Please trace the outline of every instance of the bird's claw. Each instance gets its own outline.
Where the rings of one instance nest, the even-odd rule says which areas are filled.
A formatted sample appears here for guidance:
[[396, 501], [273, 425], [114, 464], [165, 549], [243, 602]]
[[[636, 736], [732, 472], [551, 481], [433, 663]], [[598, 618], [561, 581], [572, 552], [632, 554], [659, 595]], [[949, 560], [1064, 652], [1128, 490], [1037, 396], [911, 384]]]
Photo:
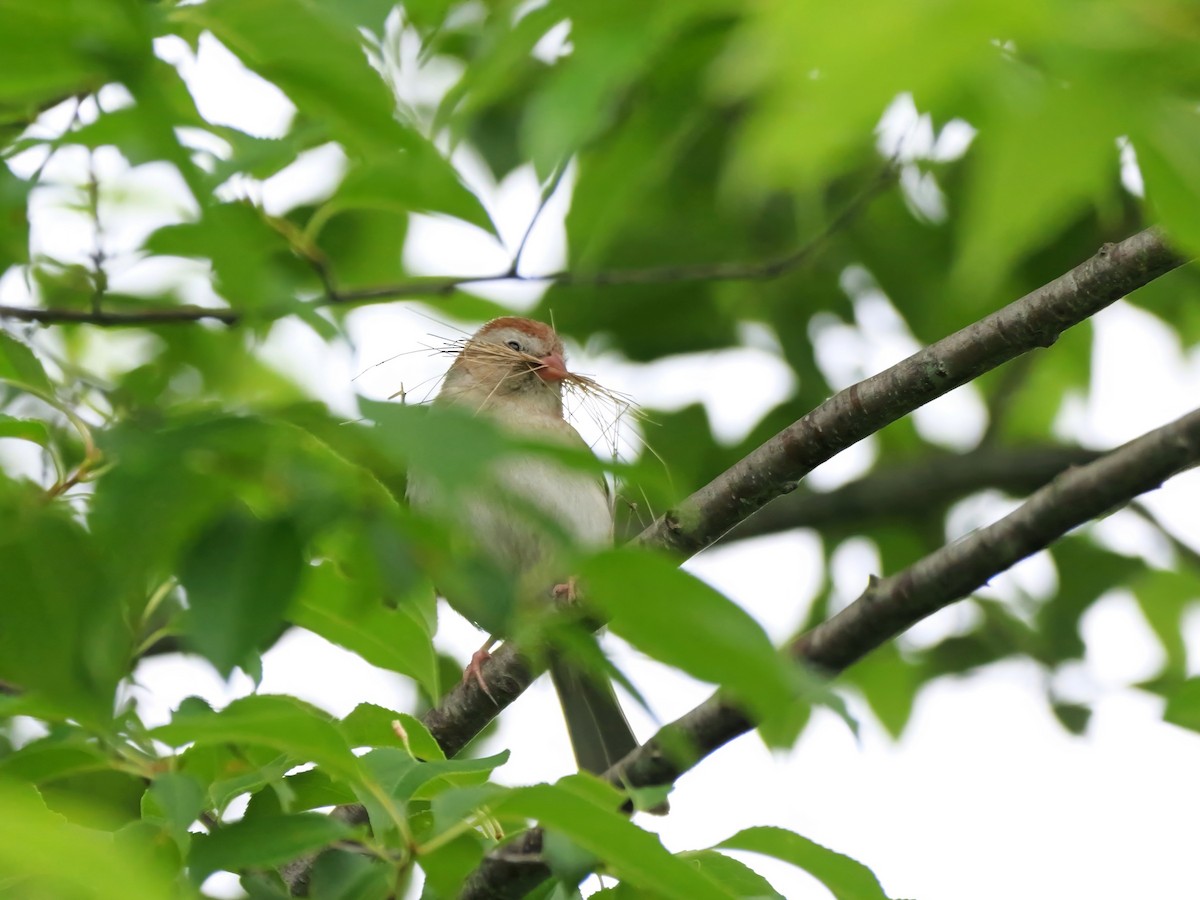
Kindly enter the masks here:
[[570, 577], [567, 582], [554, 585], [551, 592], [554, 598], [557, 602], [570, 605], [576, 603], [578, 598], [577, 581], [576, 577]]
[[484, 693], [496, 704], [496, 701], [484, 679], [482, 670], [485, 663], [491, 658], [490, 646], [486, 645], [473, 654], [470, 661], [464, 670], [463, 681], [467, 682], [473, 679]]

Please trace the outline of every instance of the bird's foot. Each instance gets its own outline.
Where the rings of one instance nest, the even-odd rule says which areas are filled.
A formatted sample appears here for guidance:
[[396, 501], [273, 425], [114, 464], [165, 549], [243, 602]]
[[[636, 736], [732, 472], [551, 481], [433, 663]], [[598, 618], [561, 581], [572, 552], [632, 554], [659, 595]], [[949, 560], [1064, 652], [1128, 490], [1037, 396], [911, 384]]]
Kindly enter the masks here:
[[483, 676], [483, 666], [491, 657], [491, 649], [494, 642], [490, 639], [482, 647], [473, 654], [470, 661], [464, 670], [463, 681], [467, 682], [473, 680], [477, 683], [482, 691], [495, 703], [497, 703], [489, 688]]
[[566, 605], [572, 605], [576, 603], [578, 598], [577, 579], [573, 576], [564, 583], [556, 584], [552, 589], [552, 594], [556, 602]]

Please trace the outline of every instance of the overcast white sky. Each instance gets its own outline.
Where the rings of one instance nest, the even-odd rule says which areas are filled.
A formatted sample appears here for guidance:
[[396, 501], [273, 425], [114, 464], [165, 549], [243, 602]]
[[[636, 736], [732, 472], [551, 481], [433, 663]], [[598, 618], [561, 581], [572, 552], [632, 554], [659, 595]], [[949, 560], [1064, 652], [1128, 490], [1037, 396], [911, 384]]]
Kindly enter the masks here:
[[[1097, 705], [1087, 737], [1072, 738], [1053, 720], [1042, 697], [1043, 677], [1031, 663], [1004, 663], [962, 679], [942, 679], [922, 693], [905, 739], [894, 745], [852, 699], [864, 727], [858, 742], [841, 722], [821, 712], [792, 753], [770, 753], [753, 734], [723, 749], [679, 781], [668, 818], [647, 820], [671, 850], [701, 849], [753, 824], [778, 824], [858, 859], [874, 869], [889, 895], [923, 900], [1170, 897], [1194, 895], [1200, 783], [1194, 776], [1200, 736], [1161, 723], [1161, 703], [1126, 686], [1155, 672], [1161, 653], [1130, 596], [1114, 592], [1086, 615], [1087, 660], [1062, 677], [1062, 690]], [[1111, 447], [1186, 412], [1200, 395], [1200, 356], [1183, 354], [1169, 331], [1150, 317], [1121, 302], [1096, 318], [1097, 352], [1093, 395], [1074, 404], [1062, 427], [1091, 446]], [[440, 374], [445, 359], [409, 352], [454, 330], [412, 303], [363, 308], [349, 317], [353, 346], [327, 346], [296, 322], [280, 322], [265, 343], [268, 356], [338, 410], [351, 414], [355, 392], [381, 398]], [[766, 331], [749, 331], [744, 349], [635, 365], [596, 348], [569, 347], [572, 365], [650, 407], [671, 408], [702, 400], [721, 438], [735, 441], [794, 387]], [[686, 566], [752, 611], [778, 641], [794, 633], [816, 588], [822, 558], [815, 534], [797, 531], [707, 552]], [[414, 698], [408, 684], [305, 632], [294, 631], [265, 657], [263, 691], [295, 694], [339, 715], [366, 701], [406, 710]], [[195, 60], [180, 41], [162, 41], [162, 55], [180, 62], [206, 116], [266, 137], [283, 133], [291, 110], [278, 91], [244, 70], [219, 44], [205, 37]], [[144, 234], [190, 206], [178, 181], [156, 164], [131, 170], [117, 154], [101, 152], [95, 161], [106, 193], [119, 202], [105, 219], [108, 252], [133, 249]], [[862, 328], [830, 325], [823, 333], [819, 359], [839, 388], [897, 361], [917, 348], [884, 297], [849, 282]], [[541, 681], [504, 715], [490, 748], [510, 747], [514, 755], [496, 778], [514, 784], [555, 779], [573, 767], [551, 686]], [[504, 270], [511, 252], [470, 227], [418, 216], [404, 257], [412, 271], [461, 274]], [[163, 721], [183, 697], [197, 693], [219, 704], [252, 689], [243, 676], [224, 684], [206, 663], [159, 657], [139, 668], [143, 712], [150, 722]], [[643, 737], [708, 696], [708, 689], [613, 642], [617, 659], [647, 697], [654, 715], [627, 704], [635, 729]], [[518, 242], [537, 202], [537, 184], [526, 170], [495, 186], [468, 153], [454, 159], [488, 206], [511, 249]], [[326, 147], [264, 185], [239, 182], [229, 190], [258, 197], [276, 213], [330, 188], [339, 172], [339, 153]], [[36, 209], [34, 242], [61, 258], [86, 258], [94, 243], [85, 218], [62, 208], [70, 192], [42, 191]], [[966, 387], [918, 412], [917, 424], [930, 439], [969, 446], [985, 422], [974, 390]], [[1200, 474], [1177, 477], [1148, 502], [1199, 547]], [[544, 212], [525, 256], [526, 271], [557, 269], [564, 261], [566, 190]], [[848, 601], [879, 568], [869, 544], [859, 541], [840, 549], [832, 572], [840, 594]], [[995, 581], [992, 592], [1010, 599], [1018, 588], [1042, 597], [1054, 587], [1054, 568], [1040, 556]], [[743, 856], [789, 898], [828, 898], [828, 892], [803, 873], [767, 859]], [[117, 369], [136, 365], [137, 337], [96, 330], [93, 340], [97, 367]], [[114, 289], [144, 288], [178, 276], [179, 269], [158, 263], [114, 264]], [[1116, 514], [1102, 531], [1115, 544], [1169, 562], [1168, 550], [1148, 543], [1129, 515]], [[874, 457], [870, 440], [814, 474], [813, 484], [827, 488], [860, 473]], [[997, 496], [964, 504], [951, 519], [954, 533], [994, 520], [1010, 506]], [[444, 615], [439, 643], [465, 659], [481, 640], [477, 630], [452, 613]], [[973, 612], [961, 604], [920, 625], [905, 640], [922, 644], [964, 626]], [[46, 174], [78, 183], [83, 156], [67, 152]], [[491, 293], [521, 307], [535, 300], [537, 288], [522, 284]], [[407, 78], [408, 92], [435, 90], [445, 71]], [[1186, 628], [1193, 672], [1200, 640], [1200, 615], [1192, 615]], [[24, 287], [13, 277], [0, 282], [0, 301], [21, 303]], [[234, 878], [218, 875], [207, 885], [214, 894], [239, 896]], [[206, 302], [204, 266], [195, 265], [189, 297]], [[889, 127], [925, 128], [902, 103]], [[911, 186], [927, 214], [937, 216], [936, 196]]]

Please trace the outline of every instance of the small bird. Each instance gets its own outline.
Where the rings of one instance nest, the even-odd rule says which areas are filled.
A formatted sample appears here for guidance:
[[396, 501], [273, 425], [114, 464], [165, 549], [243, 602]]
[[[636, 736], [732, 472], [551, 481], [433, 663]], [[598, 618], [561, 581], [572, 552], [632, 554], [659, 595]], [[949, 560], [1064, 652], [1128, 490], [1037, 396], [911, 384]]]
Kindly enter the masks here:
[[[512, 577], [521, 593], [545, 597], [547, 604], [575, 601], [575, 580], [560, 569], [565, 534], [577, 548], [598, 549], [613, 541], [613, 515], [607, 486], [603, 480], [536, 455], [498, 460], [492, 471], [497, 483], [515, 500], [507, 504], [502, 495], [457, 500], [453, 516], [466, 528], [484, 555]], [[506, 316], [487, 322], [465, 344], [450, 368], [434, 403], [460, 405], [488, 418], [515, 435], [571, 446], [587, 447], [585, 440], [563, 416], [563, 382], [578, 378], [567, 370], [561, 339], [549, 325], [525, 318]], [[616, 699], [611, 683], [572, 664], [558, 652], [550, 655], [550, 673], [560, 701], [579, 768], [600, 774], [639, 745]], [[446, 506], [435, 487], [410, 473], [408, 497], [415, 508], [429, 510]], [[493, 634], [468, 664], [463, 678], [475, 678], [486, 692], [481, 668], [497, 638]], [[538, 516], [557, 526], [563, 534], [555, 535]]]

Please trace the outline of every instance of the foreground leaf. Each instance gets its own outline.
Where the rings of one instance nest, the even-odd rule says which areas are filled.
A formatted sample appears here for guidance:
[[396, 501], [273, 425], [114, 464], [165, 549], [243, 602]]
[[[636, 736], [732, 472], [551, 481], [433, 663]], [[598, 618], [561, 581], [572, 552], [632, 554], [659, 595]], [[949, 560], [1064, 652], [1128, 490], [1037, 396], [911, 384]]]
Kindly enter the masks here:
[[237, 871], [249, 868], [274, 866], [292, 859], [307, 851], [322, 847], [350, 835], [353, 831], [348, 825], [330, 816], [316, 813], [300, 813], [288, 816], [264, 816], [223, 826], [211, 834], [195, 836], [188, 862], [190, 879], [199, 886], [210, 873], [218, 870]]
[[[668, 853], [657, 836], [642, 830], [617, 810], [622, 797], [610, 789], [608, 805], [594, 803], [592, 787], [599, 783], [584, 776], [570, 776], [553, 785], [545, 784], [516, 789], [495, 803], [493, 808], [537, 820], [543, 827], [560, 832], [579, 846], [604, 861], [608, 870], [617, 877], [654, 892], [657, 896], [682, 900], [726, 900], [734, 895], [723, 890], [683, 859]], [[582, 778], [591, 783], [582, 788], [573, 783]]]
[[717, 845], [719, 849], [742, 850], [770, 856], [799, 867], [817, 879], [829, 889], [838, 900], [888, 900], [877, 879], [867, 867], [849, 857], [824, 847], [799, 835], [781, 828], [763, 826], [746, 829]]

